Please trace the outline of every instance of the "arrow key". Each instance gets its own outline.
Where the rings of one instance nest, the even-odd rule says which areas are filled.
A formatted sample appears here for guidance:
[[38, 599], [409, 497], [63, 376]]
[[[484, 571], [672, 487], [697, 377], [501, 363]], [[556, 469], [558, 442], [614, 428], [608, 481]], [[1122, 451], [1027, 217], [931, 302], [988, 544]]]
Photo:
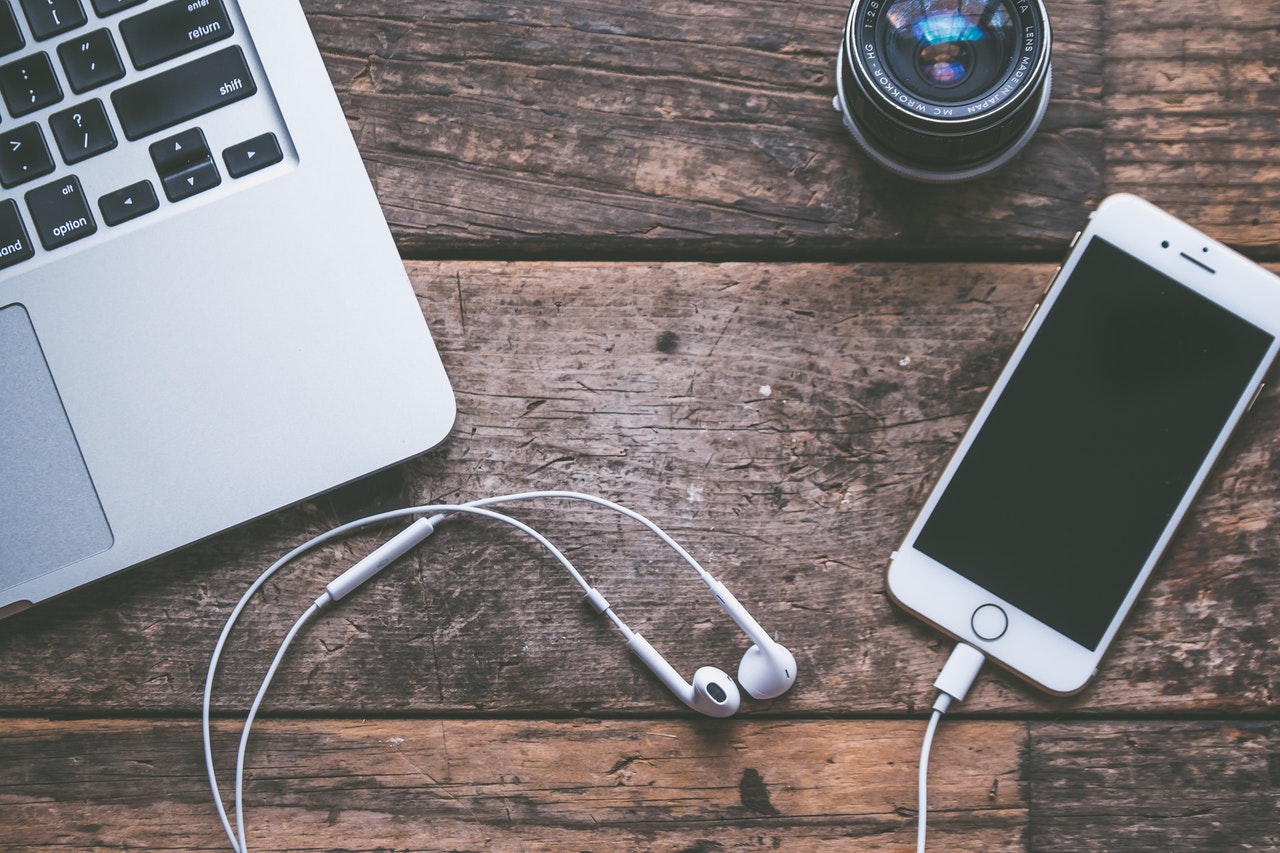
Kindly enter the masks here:
[[98, 206], [107, 225], [114, 226], [155, 210], [159, 207], [158, 198], [150, 181], [144, 180], [102, 196], [98, 201]]
[[179, 172], [196, 163], [210, 156], [210, 150], [202, 130], [198, 126], [150, 144], [149, 150], [158, 174], [162, 177]]
[[221, 178], [213, 158], [210, 156], [177, 172], [160, 176], [167, 199], [174, 202], [187, 198], [218, 186], [221, 182]]
[[234, 178], [239, 178], [281, 161], [283, 157], [279, 143], [274, 133], [265, 133], [223, 150], [223, 158], [229, 174]]
[[176, 202], [217, 186], [221, 183], [221, 178], [203, 133], [198, 127], [150, 144], [149, 150], [167, 198], [171, 201]]

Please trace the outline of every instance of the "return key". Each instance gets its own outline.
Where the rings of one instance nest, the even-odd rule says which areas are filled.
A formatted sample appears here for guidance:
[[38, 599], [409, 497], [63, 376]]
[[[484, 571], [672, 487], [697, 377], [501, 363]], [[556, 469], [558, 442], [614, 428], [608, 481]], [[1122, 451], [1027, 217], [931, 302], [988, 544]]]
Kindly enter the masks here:
[[228, 37], [233, 33], [233, 27], [221, 0], [174, 0], [156, 8], [122, 21], [120, 25], [120, 32], [135, 67], [140, 70], [147, 68]]

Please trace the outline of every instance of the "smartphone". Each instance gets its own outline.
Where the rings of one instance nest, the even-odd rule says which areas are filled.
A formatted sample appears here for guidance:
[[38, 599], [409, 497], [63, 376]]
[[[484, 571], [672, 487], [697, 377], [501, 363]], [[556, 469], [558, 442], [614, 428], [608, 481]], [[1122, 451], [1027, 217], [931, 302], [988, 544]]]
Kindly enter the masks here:
[[887, 591], [894, 602], [1048, 692], [1066, 695], [1084, 688], [1235, 427], [1255, 399], [1280, 340], [1280, 279], [1165, 212], [1131, 195], [1108, 197], [1094, 213], [1029, 319], [1020, 341], [887, 568]]

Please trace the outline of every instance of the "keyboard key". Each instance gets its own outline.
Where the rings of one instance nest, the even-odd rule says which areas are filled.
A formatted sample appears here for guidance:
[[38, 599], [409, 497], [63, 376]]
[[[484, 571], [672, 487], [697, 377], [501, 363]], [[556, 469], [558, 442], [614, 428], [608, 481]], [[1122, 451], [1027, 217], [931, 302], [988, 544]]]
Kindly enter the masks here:
[[19, 49], [25, 45], [25, 39], [19, 27], [15, 16], [8, 3], [0, 2], [0, 55], [6, 55]]
[[77, 176], [68, 176], [27, 192], [25, 197], [34, 223], [37, 236], [46, 250], [60, 247], [95, 233], [97, 228]]
[[124, 76], [125, 71], [109, 29], [99, 29], [64, 43], [58, 47], [58, 54], [73, 92], [79, 94]]
[[221, 185], [221, 177], [212, 156], [203, 160], [188, 167], [180, 172], [162, 177], [162, 183], [167, 198], [174, 203]]
[[48, 55], [40, 52], [0, 66], [0, 92], [10, 113], [15, 117], [24, 115], [58, 102], [62, 99], [62, 93]]
[[64, 160], [70, 165], [116, 148], [117, 142], [101, 100], [95, 99], [50, 115], [49, 124]]
[[239, 178], [281, 161], [283, 156], [278, 140], [273, 133], [266, 133], [223, 150], [223, 159], [229, 174], [234, 178]]
[[255, 94], [257, 89], [240, 47], [229, 47], [118, 89], [111, 96], [126, 138], [135, 140]]
[[158, 173], [162, 176], [180, 171], [197, 162], [212, 155], [203, 132], [200, 128], [196, 127], [153, 143], [149, 147], [149, 152]]
[[118, 12], [135, 5], [145, 2], [145, 0], [92, 0], [92, 5], [99, 16], [106, 16]]
[[221, 178], [202, 131], [198, 127], [152, 144], [149, 149], [167, 198], [174, 202], [187, 198], [217, 186], [221, 183]]
[[158, 198], [150, 181], [144, 180], [100, 197], [98, 204], [104, 221], [108, 226], [115, 226], [155, 210], [159, 207]]
[[12, 199], [0, 200], [0, 269], [7, 268], [34, 256], [34, 250], [30, 242], [17, 205]]
[[83, 25], [88, 21], [79, 0], [19, 0], [29, 23], [33, 34], [37, 40], [43, 40]]
[[7, 189], [52, 172], [55, 166], [39, 124], [29, 123], [0, 134], [0, 183]]
[[175, 0], [122, 21], [120, 25], [120, 33], [136, 68], [142, 70], [230, 36], [234, 29], [220, 0]]

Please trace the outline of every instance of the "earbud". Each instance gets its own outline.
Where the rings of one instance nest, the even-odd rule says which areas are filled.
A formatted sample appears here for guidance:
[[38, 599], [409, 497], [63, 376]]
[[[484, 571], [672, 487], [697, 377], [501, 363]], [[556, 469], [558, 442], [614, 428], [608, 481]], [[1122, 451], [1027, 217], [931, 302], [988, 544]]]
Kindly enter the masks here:
[[[772, 639], [723, 585], [712, 577], [681, 546], [649, 520], [630, 509], [598, 497], [571, 492], [536, 492], [488, 498], [466, 504], [433, 504], [388, 511], [343, 524], [310, 539], [275, 562], [254, 581], [231, 612], [215, 646], [206, 677], [202, 709], [203, 747], [211, 790], [221, 823], [234, 851], [244, 850], [243, 802], [241, 798], [246, 749], [252, 725], [278, 666], [299, 631], [317, 614], [341, 600], [430, 535], [438, 523], [456, 512], [477, 515], [512, 527], [531, 537], [556, 558], [586, 593], [586, 602], [599, 614], [610, 619], [627, 640], [628, 646], [668, 689], [689, 707], [710, 717], [723, 718], [733, 715], [741, 705], [740, 687], [724, 671], [708, 665], [697, 669], [690, 684], [640, 635], [634, 632], [616, 615], [603, 595], [591, 586], [565, 555], [541, 534], [519, 520], [484, 508], [488, 505], [535, 498], [563, 498], [586, 501], [610, 508], [643, 524], [683, 558], [707, 584], [724, 609], [753, 642], [743, 658], [737, 674], [743, 688], [756, 699], [774, 699], [792, 686], [796, 676], [795, 655]], [[409, 516], [423, 516], [330, 582], [284, 638], [261, 684], [242, 728], [236, 770], [235, 828], [219, 791], [212, 754], [210, 712], [213, 684], [224, 645], [242, 611], [265, 582], [282, 567], [322, 543], [372, 524]]]
[[796, 661], [794, 655], [785, 647], [773, 640], [763, 647], [758, 644], [751, 646], [744, 655], [738, 670], [738, 683], [755, 699], [771, 699], [780, 696], [793, 685], [796, 675]]
[[[560, 498], [585, 501], [609, 508], [639, 522], [660, 538], [694, 569], [711, 590], [726, 612], [748, 636], [754, 645], [744, 655], [738, 671], [739, 683], [753, 698], [772, 699], [787, 691], [796, 680], [797, 664], [793, 654], [769, 636], [725, 586], [711, 575], [678, 543], [651, 521], [633, 510], [600, 497], [574, 492], [554, 491], [499, 496], [472, 502], [473, 507], [536, 498]], [[690, 687], [655, 651], [649, 658], [633, 646], [633, 650], [689, 705], [714, 716], [726, 716], [733, 711], [715, 713], [704, 709], [710, 707], [720, 711], [722, 706], [704, 695], [699, 701], [704, 707], [695, 706], [682, 692]], [[625, 636], [630, 633], [610, 610], [608, 604], [598, 592], [579, 580], [588, 594], [588, 599], [599, 614], [607, 614], [616, 621]], [[665, 667], [670, 671], [665, 674], [657, 667]]]
[[628, 646], [655, 675], [682, 701], [692, 709], [712, 717], [723, 718], [733, 715], [740, 707], [741, 697], [737, 686], [727, 673], [712, 666], [701, 667], [695, 672], [692, 684], [686, 682], [661, 654], [640, 634], [632, 633], [628, 640]]
[[753, 698], [760, 699], [776, 698], [785, 692], [794, 684], [797, 668], [795, 657], [789, 650], [771, 638], [729, 590], [719, 581], [714, 579], [708, 582], [715, 596], [729, 615], [750, 638], [754, 644], [744, 655], [738, 670], [738, 682]]

